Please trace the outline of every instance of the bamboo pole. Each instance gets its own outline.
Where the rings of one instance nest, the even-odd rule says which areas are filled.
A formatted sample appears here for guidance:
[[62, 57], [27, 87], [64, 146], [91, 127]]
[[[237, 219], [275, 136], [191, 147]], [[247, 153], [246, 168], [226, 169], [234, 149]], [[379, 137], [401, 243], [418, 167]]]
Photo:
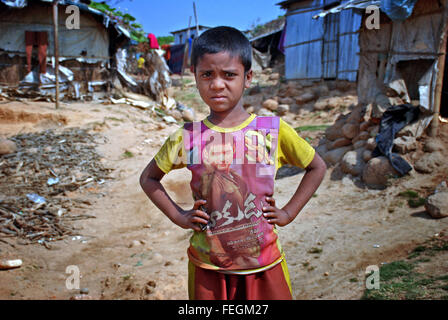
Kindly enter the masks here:
[[432, 119], [428, 134], [432, 137], [436, 136], [438, 132], [439, 119], [442, 94], [442, 91], [445, 66], [446, 54], [446, 50], [448, 27], [448, 0], [443, 0], [444, 6], [442, 21], [442, 28], [439, 40], [438, 54], [439, 54], [437, 65], [438, 71], [435, 90], [433, 113], [433, 119]]
[[183, 78], [185, 65], [187, 61], [188, 57], [188, 47], [189, 42], [190, 32], [191, 21], [192, 17], [190, 15], [189, 20], [189, 22], [187, 31], [187, 35], [185, 43], [184, 51], [184, 55], [182, 63], [181, 74], [181, 78], [182, 88], [183, 90]]
[[59, 107], [59, 74], [58, 76], [59, 70], [59, 64], [58, 43], [58, 0], [54, 0], [53, 3], [53, 15], [54, 37], [54, 48], [55, 70], [55, 108], [58, 109]]
[[196, 6], [194, 0], [193, 2], [193, 8], [195, 20], [196, 26], [196, 33], [197, 31], [196, 37], [199, 37], [199, 27], [197, 15]]

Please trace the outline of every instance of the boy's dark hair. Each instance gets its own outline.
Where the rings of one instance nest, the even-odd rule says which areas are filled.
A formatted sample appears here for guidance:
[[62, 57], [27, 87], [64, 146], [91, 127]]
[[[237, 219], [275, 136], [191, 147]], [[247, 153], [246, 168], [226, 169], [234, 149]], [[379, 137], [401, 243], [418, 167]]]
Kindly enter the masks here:
[[244, 71], [247, 72], [251, 69], [252, 59], [252, 48], [248, 39], [238, 30], [234, 28], [225, 26], [220, 26], [204, 31], [199, 37], [194, 40], [191, 58], [191, 63], [194, 68], [196, 68], [200, 58], [206, 54], [213, 54], [221, 52], [228, 52], [232, 56], [239, 56], [240, 60], [244, 67]]

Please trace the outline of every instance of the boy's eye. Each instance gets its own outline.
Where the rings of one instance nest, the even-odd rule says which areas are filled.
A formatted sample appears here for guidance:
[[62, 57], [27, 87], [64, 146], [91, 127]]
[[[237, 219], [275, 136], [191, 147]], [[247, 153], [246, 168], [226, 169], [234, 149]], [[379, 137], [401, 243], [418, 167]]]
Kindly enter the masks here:
[[227, 72], [225, 73], [226, 77], [233, 77], [237, 74], [231, 72]]
[[207, 72], [202, 73], [202, 77], [207, 78], [211, 76], [211, 72], [207, 71]]

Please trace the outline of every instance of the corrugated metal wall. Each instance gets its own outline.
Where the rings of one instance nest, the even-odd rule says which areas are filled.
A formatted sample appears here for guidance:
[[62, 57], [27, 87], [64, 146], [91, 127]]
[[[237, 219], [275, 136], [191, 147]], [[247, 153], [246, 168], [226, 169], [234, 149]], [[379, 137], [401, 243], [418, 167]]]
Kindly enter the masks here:
[[287, 19], [285, 43], [285, 75], [288, 80], [297, 79], [317, 80], [324, 78], [356, 81], [359, 59], [358, 31], [361, 21], [361, 15], [356, 13], [352, 10], [345, 10], [336, 14], [330, 14], [323, 18], [313, 19], [312, 17], [323, 10], [324, 5], [335, 1], [323, 0], [312, 0], [307, 7], [287, 12]]

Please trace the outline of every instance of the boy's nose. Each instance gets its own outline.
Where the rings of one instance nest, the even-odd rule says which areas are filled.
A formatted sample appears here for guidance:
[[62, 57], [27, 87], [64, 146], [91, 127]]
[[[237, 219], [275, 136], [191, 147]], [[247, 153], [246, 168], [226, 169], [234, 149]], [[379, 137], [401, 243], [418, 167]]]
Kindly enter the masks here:
[[215, 90], [219, 90], [223, 88], [224, 88], [224, 83], [222, 79], [218, 77], [216, 77], [216, 78], [212, 80], [211, 85], [211, 89]]

